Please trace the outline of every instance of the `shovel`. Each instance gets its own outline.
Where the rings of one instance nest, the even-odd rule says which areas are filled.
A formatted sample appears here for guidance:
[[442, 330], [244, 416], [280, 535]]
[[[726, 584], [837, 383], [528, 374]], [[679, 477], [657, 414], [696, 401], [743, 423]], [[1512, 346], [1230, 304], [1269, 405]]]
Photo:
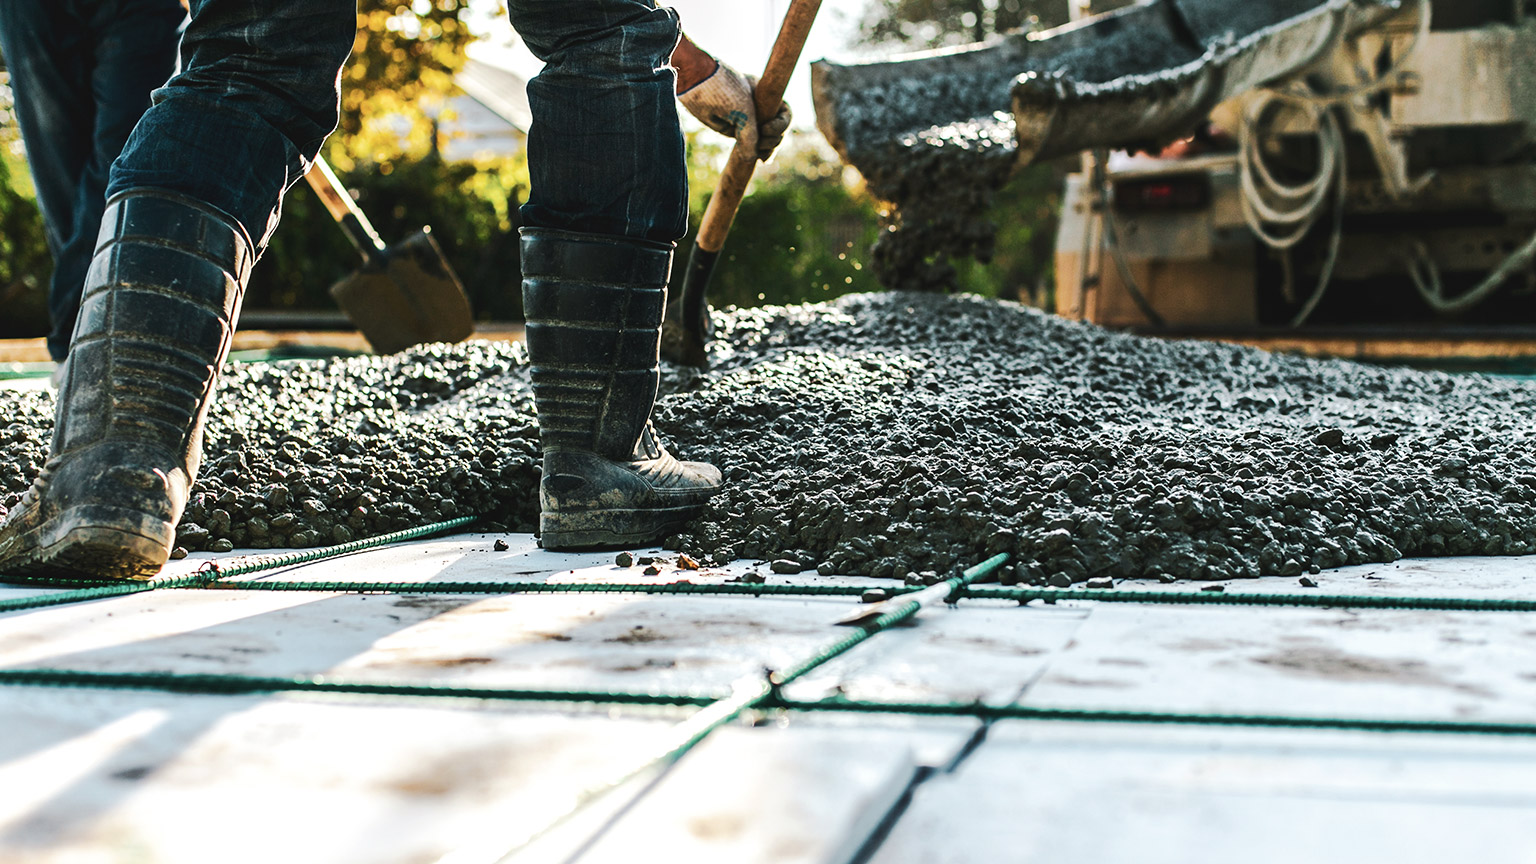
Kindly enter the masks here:
[[[755, 152], [737, 143], [732, 151], [702, 220], [684, 277], [681, 296], [669, 303], [662, 333], [661, 355], [671, 361], [700, 368], [707, 367], [706, 345], [712, 331], [706, 293], [715, 266], [758, 161]], [[792, 0], [764, 71], [755, 88], [754, 101], [758, 118], [770, 117], [777, 113], [789, 81], [821, 4], [821, 0]]]
[[305, 179], [360, 253], [363, 266], [328, 289], [338, 305], [378, 354], [393, 354], [423, 342], [461, 342], [473, 333], [473, 319], [465, 291], [427, 226], [394, 246], [387, 247], [323, 158], [317, 158]]

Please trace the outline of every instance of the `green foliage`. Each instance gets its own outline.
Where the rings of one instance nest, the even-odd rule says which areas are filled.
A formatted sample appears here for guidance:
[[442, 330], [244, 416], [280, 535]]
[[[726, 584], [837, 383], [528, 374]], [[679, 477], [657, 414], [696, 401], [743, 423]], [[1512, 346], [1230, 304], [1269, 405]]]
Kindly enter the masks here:
[[52, 268], [52, 263], [42, 222], [25, 162], [20, 156], [8, 75], [0, 85], [0, 339], [45, 336], [49, 329], [46, 291]]
[[[398, 242], [428, 224], [466, 288], [476, 309], [482, 314], [500, 318], [517, 317], [521, 310], [516, 281], [515, 200], [526, 181], [526, 168], [515, 160], [481, 163], [447, 163], [433, 156], [422, 159], [360, 164], [340, 177], [387, 244]], [[260, 265], [253, 272], [246, 304], [252, 308], [330, 308], [328, 287], [360, 265], [359, 255], [307, 186], [296, 189], [285, 203], [283, 220]]]
[[[842, 165], [827, 159], [819, 148], [788, 143], [764, 169], [753, 191], [744, 199], [710, 285], [710, 300], [716, 306], [750, 306], [823, 301], [849, 292], [874, 290], [879, 287], [865, 269], [865, 257], [876, 236], [878, 221], [873, 200], [844, 186]], [[720, 145], [695, 139], [690, 161], [694, 167], [692, 227], [696, 229], [714, 186], [714, 177], [699, 167], [713, 164], [706, 156]], [[691, 234], [680, 246], [685, 256], [693, 241]], [[681, 255], [675, 281], [680, 287]]]
[[1067, 0], [870, 0], [859, 22], [857, 41], [874, 46], [899, 46], [909, 48], [929, 48], [983, 41], [990, 36], [1033, 26], [1055, 26], [1067, 21]]
[[[359, 0], [358, 35], [352, 56], [342, 75], [341, 118], [325, 152], [386, 244], [398, 242], [428, 224], [466, 287], [478, 312], [510, 318], [521, 314], [517, 292], [505, 290], [508, 247], [515, 270], [515, 184], [526, 184], [526, 168], [519, 161], [447, 164], [438, 157], [438, 123], [455, 91], [453, 76], [465, 65], [465, 49], [475, 39], [465, 23], [470, 0]], [[246, 304], [252, 308], [332, 308], [327, 288], [359, 266], [359, 255], [308, 188], [302, 184], [288, 195], [281, 224], [259, 267], [254, 270]]]
[[454, 90], [453, 77], [465, 65], [465, 50], [475, 38], [464, 22], [470, 0], [360, 0], [358, 7], [358, 33], [352, 56], [342, 75], [341, 120], [328, 152], [341, 168], [350, 168], [353, 160], [381, 162], [405, 154], [424, 156], [436, 150], [436, 121]]

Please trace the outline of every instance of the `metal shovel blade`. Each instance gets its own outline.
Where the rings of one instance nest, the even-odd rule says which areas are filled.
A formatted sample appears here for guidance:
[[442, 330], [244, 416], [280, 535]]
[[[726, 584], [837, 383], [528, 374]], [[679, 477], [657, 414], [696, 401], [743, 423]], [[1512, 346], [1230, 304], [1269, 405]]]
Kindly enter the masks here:
[[463, 341], [473, 333], [473, 318], [465, 291], [427, 228], [386, 249], [362, 268], [333, 285], [329, 290], [339, 307], [355, 324], [377, 354], [392, 354], [422, 343]]
[[680, 297], [667, 303], [662, 329], [660, 355], [671, 362], [703, 369], [708, 368], [707, 345], [713, 331], [713, 326], [706, 295], [708, 286], [718, 255], [694, 246], [684, 278]]

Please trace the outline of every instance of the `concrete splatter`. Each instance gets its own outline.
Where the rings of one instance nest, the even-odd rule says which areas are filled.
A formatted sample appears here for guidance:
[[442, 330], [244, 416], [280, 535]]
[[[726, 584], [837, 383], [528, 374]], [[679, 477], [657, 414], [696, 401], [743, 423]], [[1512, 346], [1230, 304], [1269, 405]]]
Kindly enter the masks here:
[[1337, 28], [1365, 29], [1403, 8], [1402, 0], [1271, 0], [1257, 4], [1222, 0], [1139, 3], [1086, 21], [1038, 34], [1015, 33], [986, 44], [883, 62], [843, 65], [822, 61], [813, 70], [819, 126], [844, 160], [862, 172], [872, 193], [892, 205], [873, 255], [873, 271], [885, 287], [937, 291], [954, 287], [953, 257], [990, 261], [995, 231], [986, 214], [1015, 167], [1100, 147], [1152, 148], [1193, 132], [1217, 103], [1267, 82], [1291, 76], [1315, 61], [1318, 44], [1331, 44]]
[[873, 274], [886, 287], [901, 290], [945, 290], [953, 287], [956, 272], [949, 259], [972, 257], [986, 264], [992, 256], [996, 227], [987, 216], [996, 195], [1018, 163], [1010, 90], [1024, 55], [1022, 39], [1013, 38], [989, 50], [986, 65], [977, 65], [965, 54], [921, 77], [896, 76], [874, 85], [851, 86], [837, 82], [859, 73], [823, 63], [818, 71], [818, 89], [828, 94], [832, 127], [829, 135], [843, 158], [862, 172], [872, 193], [891, 205], [871, 256]]

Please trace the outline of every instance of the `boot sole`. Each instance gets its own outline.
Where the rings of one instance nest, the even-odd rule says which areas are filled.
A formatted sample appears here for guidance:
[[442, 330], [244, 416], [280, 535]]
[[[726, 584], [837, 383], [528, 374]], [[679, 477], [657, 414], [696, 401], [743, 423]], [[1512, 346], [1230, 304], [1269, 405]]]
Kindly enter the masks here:
[[678, 532], [702, 512], [702, 504], [669, 508], [589, 510], [575, 513], [541, 514], [539, 544], [546, 550], [575, 551], [633, 547], [647, 545]]
[[[143, 581], [156, 576], [169, 558], [171, 542], [174, 538], [174, 526], [133, 511], [95, 506], [68, 509], [32, 531], [17, 537], [28, 549], [12, 560], [0, 563], [0, 573], [36, 580]], [[139, 529], [149, 529], [151, 522], [163, 527], [158, 537], [147, 536], [147, 532], [126, 527], [138, 523]]]

